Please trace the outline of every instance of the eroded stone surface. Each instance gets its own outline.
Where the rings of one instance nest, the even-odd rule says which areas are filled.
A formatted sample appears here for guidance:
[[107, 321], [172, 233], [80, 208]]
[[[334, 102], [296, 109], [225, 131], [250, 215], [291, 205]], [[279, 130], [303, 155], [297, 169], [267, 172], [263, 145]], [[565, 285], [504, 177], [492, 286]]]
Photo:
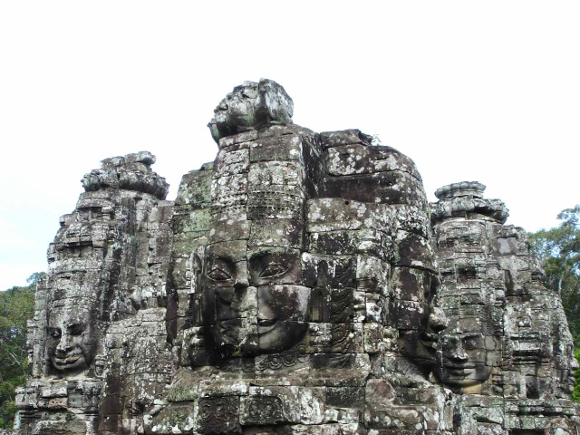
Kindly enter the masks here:
[[219, 104], [209, 127], [219, 147], [215, 161], [183, 176], [175, 201], [164, 201], [168, 184], [150, 169], [156, 158], [147, 151], [109, 159], [82, 179], [85, 189], [74, 212], [61, 218], [61, 228], [49, 250], [49, 276], [37, 293], [35, 318], [31, 323], [31, 374], [27, 386], [18, 391], [18, 425], [20, 434], [352, 434], [387, 435], [517, 433], [573, 433], [578, 427], [576, 406], [568, 399], [574, 365], [570, 336], [558, 297], [543, 287], [537, 260], [530, 256], [524, 230], [502, 225], [508, 215], [503, 202], [483, 199], [484, 186], [476, 182], [457, 183], [438, 190], [439, 203], [429, 206], [419, 173], [412, 160], [393, 148], [373, 145], [371, 137], [357, 130], [316, 133], [292, 123], [293, 102], [282, 87], [271, 80], [240, 85]]
[[[444, 385], [461, 394], [462, 410], [459, 417], [465, 426], [462, 433], [513, 433], [551, 433], [544, 429], [576, 424], [574, 407], [569, 401], [574, 379], [571, 372], [578, 366], [573, 354], [572, 338], [566, 326], [565, 317], [558, 295], [542, 285], [543, 272], [537, 259], [530, 255], [527, 233], [521, 228], [502, 225], [507, 217], [507, 210], [501, 201], [483, 199], [484, 186], [475, 182], [462, 182], [443, 187], [437, 191], [440, 202], [433, 204], [434, 242], [441, 278], [439, 301], [450, 323], [440, 338], [439, 363], [434, 373]], [[552, 406], [558, 407], [558, 412], [549, 411]]]

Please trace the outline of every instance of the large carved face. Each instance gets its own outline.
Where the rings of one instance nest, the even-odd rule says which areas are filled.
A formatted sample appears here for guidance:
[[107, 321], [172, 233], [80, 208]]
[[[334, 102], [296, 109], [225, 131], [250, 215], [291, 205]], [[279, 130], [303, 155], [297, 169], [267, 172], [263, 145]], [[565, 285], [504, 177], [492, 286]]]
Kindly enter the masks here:
[[213, 348], [218, 350], [222, 357], [246, 355], [281, 351], [292, 347], [304, 336], [307, 326], [310, 298], [310, 288], [301, 285], [301, 266], [300, 251], [295, 249], [268, 248], [248, 249], [246, 240], [235, 243], [219, 243], [208, 246], [204, 270], [204, 292], [203, 296], [204, 316], [209, 329], [206, 334]]
[[491, 360], [489, 357], [493, 351], [488, 351], [488, 347], [495, 347], [495, 337], [487, 337], [480, 333], [456, 333], [443, 335], [442, 340], [442, 364], [436, 367], [436, 374], [443, 383], [453, 386], [462, 387], [467, 387], [485, 382], [490, 376], [492, 368]]
[[488, 307], [481, 310], [478, 318], [462, 317], [454, 320], [454, 327], [441, 337], [441, 350], [439, 363], [435, 369], [436, 376], [445, 384], [453, 388], [463, 388], [472, 387], [486, 382], [490, 376], [493, 366], [498, 364], [500, 357], [500, 338], [493, 335], [492, 327]]
[[69, 305], [51, 309], [49, 314], [47, 336], [48, 334], [47, 347], [49, 360], [53, 369], [60, 373], [65, 372], [79, 372], [88, 368], [95, 357], [96, 351], [96, 341], [92, 317], [88, 309], [72, 305]]

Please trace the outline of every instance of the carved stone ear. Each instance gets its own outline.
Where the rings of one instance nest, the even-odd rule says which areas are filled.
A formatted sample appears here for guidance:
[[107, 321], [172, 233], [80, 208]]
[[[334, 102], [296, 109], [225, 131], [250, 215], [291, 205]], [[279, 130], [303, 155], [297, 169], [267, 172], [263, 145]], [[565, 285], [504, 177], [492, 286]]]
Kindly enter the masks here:
[[200, 292], [201, 281], [202, 277], [204, 264], [203, 263], [203, 259], [204, 247], [200, 247], [193, 253], [192, 264], [192, 276], [191, 287], [192, 293], [197, 294]]

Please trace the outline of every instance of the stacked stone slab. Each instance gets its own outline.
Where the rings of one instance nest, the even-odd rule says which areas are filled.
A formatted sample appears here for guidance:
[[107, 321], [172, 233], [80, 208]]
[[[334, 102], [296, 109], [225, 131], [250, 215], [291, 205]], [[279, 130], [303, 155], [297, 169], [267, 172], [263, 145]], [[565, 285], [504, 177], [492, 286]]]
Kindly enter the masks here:
[[[82, 179], [85, 189], [73, 213], [62, 218], [62, 226], [49, 250], [49, 276], [37, 293], [35, 317], [30, 326], [31, 376], [26, 387], [18, 391], [19, 434], [357, 434], [402, 435], [499, 433], [535, 433], [545, 426], [551, 434], [572, 434], [577, 413], [560, 381], [571, 381], [571, 341], [559, 299], [540, 284], [541, 275], [521, 230], [502, 226], [508, 212], [500, 201], [484, 200], [480, 183], [451, 185], [438, 192], [441, 201], [430, 211], [420, 175], [411, 159], [391, 147], [374, 145], [371, 137], [356, 129], [317, 133], [292, 123], [293, 101], [282, 87], [269, 79], [239, 85], [219, 103], [208, 126], [219, 148], [215, 161], [183, 176], [175, 201], [164, 201], [168, 185], [150, 169], [156, 158], [146, 152], [108, 159]], [[478, 371], [461, 366], [464, 337], [473, 339]]]
[[527, 233], [521, 228], [503, 225], [509, 212], [501, 200], [490, 200], [483, 197], [485, 186], [477, 182], [463, 182], [449, 185], [437, 190], [438, 203], [433, 204], [431, 217], [435, 235], [434, 240], [441, 280], [439, 302], [448, 317], [449, 325], [440, 338], [440, 361], [435, 371], [440, 381], [455, 392], [461, 394], [459, 416], [463, 433], [542, 433], [559, 427], [570, 430], [577, 420], [575, 408], [569, 399], [573, 386], [573, 370], [578, 367], [573, 355], [573, 345], [559, 296], [542, 285], [543, 273], [538, 261], [530, 252]]

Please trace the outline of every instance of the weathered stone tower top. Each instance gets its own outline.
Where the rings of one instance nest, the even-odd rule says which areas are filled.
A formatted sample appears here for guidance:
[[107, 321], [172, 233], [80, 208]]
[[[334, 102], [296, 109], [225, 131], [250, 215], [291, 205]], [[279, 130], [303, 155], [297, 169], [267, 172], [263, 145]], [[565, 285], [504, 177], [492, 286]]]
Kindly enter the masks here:
[[293, 113], [293, 101], [282, 86], [274, 81], [262, 78], [259, 83], [248, 81], [234, 88], [232, 92], [227, 95], [214, 110], [214, 116], [208, 125], [215, 141], [219, 143], [219, 139], [254, 129], [267, 127], [276, 124], [291, 124]]
[[453, 217], [476, 218], [490, 219], [501, 223], [505, 223], [509, 215], [509, 211], [503, 202], [498, 199], [484, 199], [484, 192], [486, 186], [476, 181], [465, 181], [444, 186], [436, 190], [435, 196], [440, 200], [432, 206], [432, 211], [431, 218], [433, 222]]
[[120, 189], [148, 193], [162, 200], [166, 198], [169, 189], [169, 185], [165, 180], [165, 178], [152, 171], [151, 165], [155, 163], [156, 157], [146, 150], [141, 152], [115, 157], [104, 159], [101, 163], [101, 168], [93, 170], [84, 176], [81, 182], [86, 192], [104, 189]]
[[486, 186], [476, 181], [463, 181], [465, 182], [454, 183], [442, 187], [436, 190], [435, 195], [439, 200], [446, 199], [456, 197], [460, 197], [469, 196], [479, 198], [483, 198], [483, 193], [486, 188]]

